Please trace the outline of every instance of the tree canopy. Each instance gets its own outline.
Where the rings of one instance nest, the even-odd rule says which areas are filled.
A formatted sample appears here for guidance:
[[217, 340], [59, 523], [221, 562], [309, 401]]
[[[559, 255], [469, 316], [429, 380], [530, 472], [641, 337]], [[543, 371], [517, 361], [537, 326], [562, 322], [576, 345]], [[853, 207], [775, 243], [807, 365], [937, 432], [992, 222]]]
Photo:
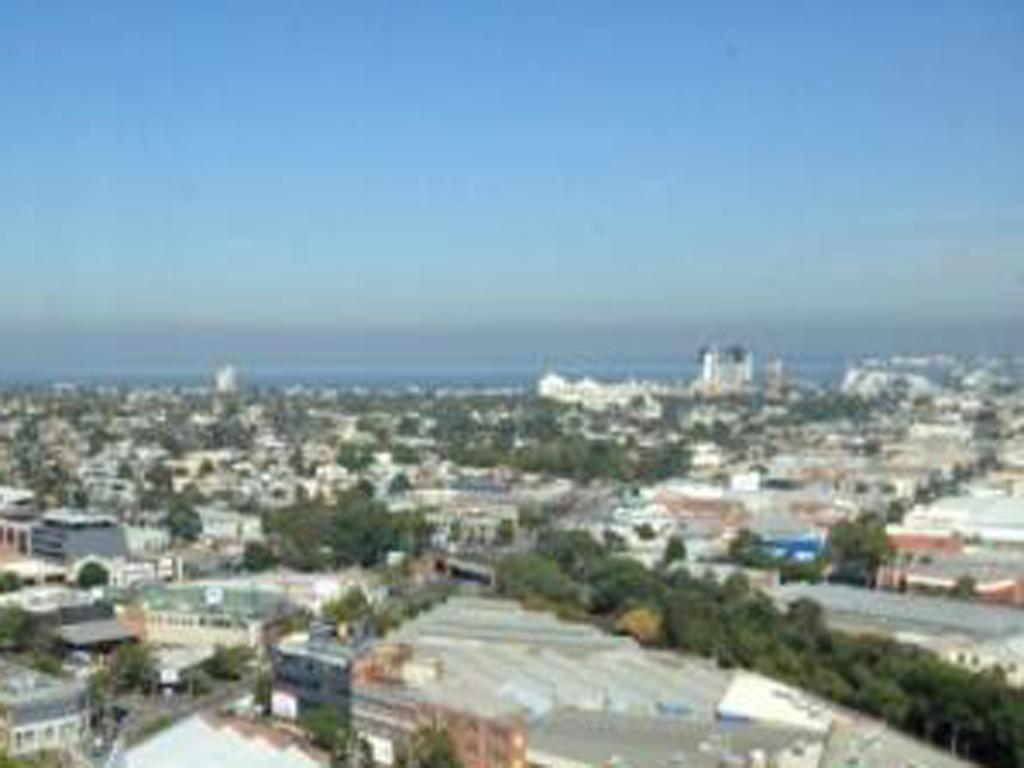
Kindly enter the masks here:
[[79, 570], [77, 578], [77, 585], [83, 589], [90, 589], [94, 587], [106, 586], [109, 583], [110, 577], [109, 571], [102, 564], [95, 562], [86, 562]]

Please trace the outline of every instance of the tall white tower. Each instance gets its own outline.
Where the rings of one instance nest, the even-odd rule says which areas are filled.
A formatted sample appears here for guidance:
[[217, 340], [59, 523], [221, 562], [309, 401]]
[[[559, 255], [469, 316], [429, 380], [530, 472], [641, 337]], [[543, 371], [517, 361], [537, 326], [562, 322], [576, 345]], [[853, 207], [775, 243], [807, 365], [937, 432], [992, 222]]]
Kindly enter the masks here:
[[721, 386], [721, 363], [720, 354], [717, 348], [713, 346], [707, 346], [702, 349], [700, 355], [701, 366], [700, 389], [705, 396], [717, 396]]
[[238, 382], [236, 369], [229, 364], [218, 369], [215, 374], [214, 381], [214, 387], [217, 394], [228, 395], [236, 393], [238, 389]]

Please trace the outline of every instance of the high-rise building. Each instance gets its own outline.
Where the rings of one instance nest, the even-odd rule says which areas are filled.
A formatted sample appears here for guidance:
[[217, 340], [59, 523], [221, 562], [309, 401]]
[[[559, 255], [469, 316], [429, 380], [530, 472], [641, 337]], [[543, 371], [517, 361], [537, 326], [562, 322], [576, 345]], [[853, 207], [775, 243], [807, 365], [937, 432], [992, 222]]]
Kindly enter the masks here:
[[238, 389], [238, 379], [236, 369], [229, 364], [218, 369], [215, 374], [214, 383], [215, 390], [218, 394], [225, 395], [234, 394]]
[[711, 345], [702, 348], [700, 355], [701, 372], [696, 389], [702, 396], [711, 398], [742, 395], [748, 392], [753, 380], [753, 357], [750, 351], [739, 345], [733, 345], [723, 351]]
[[785, 395], [786, 387], [786, 381], [783, 360], [779, 357], [775, 357], [768, 364], [766, 368], [765, 379], [765, 394], [770, 399], [780, 399]]

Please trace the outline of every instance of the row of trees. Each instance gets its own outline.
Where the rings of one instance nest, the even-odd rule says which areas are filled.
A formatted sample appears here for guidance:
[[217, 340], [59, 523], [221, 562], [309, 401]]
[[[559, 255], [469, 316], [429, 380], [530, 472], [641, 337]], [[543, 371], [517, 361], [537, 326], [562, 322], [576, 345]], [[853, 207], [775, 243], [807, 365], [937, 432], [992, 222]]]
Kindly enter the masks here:
[[976, 675], [947, 664], [927, 652], [881, 638], [853, 636], [827, 629], [819, 605], [800, 600], [782, 613], [767, 596], [751, 589], [745, 577], [737, 574], [722, 584], [668, 568], [650, 570], [635, 561], [617, 556], [583, 532], [551, 532], [541, 538], [537, 553], [507, 557], [499, 566], [499, 586], [504, 593], [532, 604], [557, 610], [564, 616], [588, 619], [629, 634], [647, 645], [673, 648], [714, 658], [723, 667], [746, 667], [790, 683], [889, 722], [893, 726], [975, 760], [999, 768], [1024, 767], [1024, 694], [1009, 687], [998, 673]]
[[690, 465], [690, 453], [682, 443], [667, 443], [654, 447], [642, 447], [605, 440], [592, 440], [576, 435], [558, 435], [548, 440], [535, 442], [524, 446], [504, 446], [490, 436], [450, 446], [447, 452], [451, 458], [461, 464], [486, 467], [507, 466], [526, 471], [570, 478], [583, 482], [598, 480], [614, 480], [622, 482], [653, 482], [686, 474]]
[[358, 488], [345, 494], [333, 505], [311, 503], [269, 512], [264, 519], [269, 549], [250, 553], [249, 565], [261, 565], [277, 562], [305, 571], [312, 571], [357, 565], [370, 568], [383, 562], [389, 552], [400, 551], [417, 556], [429, 546], [432, 528], [419, 512], [392, 513], [365, 490]]

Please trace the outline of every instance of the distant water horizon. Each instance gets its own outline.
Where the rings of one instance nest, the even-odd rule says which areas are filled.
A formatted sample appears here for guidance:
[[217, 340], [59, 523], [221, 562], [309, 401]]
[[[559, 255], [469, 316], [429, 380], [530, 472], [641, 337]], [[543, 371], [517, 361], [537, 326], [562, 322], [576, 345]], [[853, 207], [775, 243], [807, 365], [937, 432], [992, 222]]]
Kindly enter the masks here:
[[[663, 359], [639, 361], [571, 361], [542, 364], [531, 361], [420, 363], [411, 364], [374, 362], [327, 365], [245, 364], [228, 361], [236, 370], [241, 387], [278, 388], [301, 386], [317, 388], [385, 390], [492, 389], [530, 389], [546, 373], [555, 373], [573, 379], [588, 377], [600, 381], [646, 380], [663, 383], [684, 383], [692, 381], [700, 372], [696, 361]], [[64, 384], [82, 386], [144, 386], [190, 388], [211, 385], [216, 368], [198, 364], [157, 366], [124, 364], [109, 366], [37, 366], [19, 369], [0, 368], [0, 387], [41, 387]], [[837, 385], [854, 360], [841, 355], [783, 358], [786, 374], [790, 379], [822, 385]], [[758, 361], [756, 379], [764, 375], [764, 361]]]
[[143, 385], [193, 387], [209, 384], [217, 367], [233, 364], [243, 385], [262, 387], [308, 386], [348, 389], [528, 388], [551, 370], [572, 378], [587, 376], [606, 381], [642, 379], [664, 382], [690, 382], [698, 372], [697, 354], [703, 345], [740, 343], [752, 351], [759, 375], [769, 359], [780, 358], [791, 378], [822, 384], [837, 384], [849, 365], [870, 356], [951, 354], [959, 356], [1015, 356], [1020, 359], [1024, 351], [1020, 337], [1007, 332], [1010, 328], [956, 328], [933, 326], [912, 330], [824, 327], [809, 323], [791, 327], [639, 328], [499, 330], [331, 331], [91, 330], [85, 329], [0, 331], [0, 387], [37, 386], [60, 383], [83, 385]]

